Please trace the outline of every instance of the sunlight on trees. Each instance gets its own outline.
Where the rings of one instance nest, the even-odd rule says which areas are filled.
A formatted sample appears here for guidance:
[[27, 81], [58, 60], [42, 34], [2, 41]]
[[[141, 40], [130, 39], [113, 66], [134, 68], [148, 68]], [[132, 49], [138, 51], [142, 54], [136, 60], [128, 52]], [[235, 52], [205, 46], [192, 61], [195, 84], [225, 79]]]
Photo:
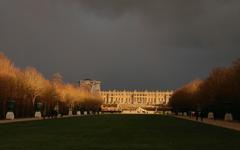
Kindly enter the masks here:
[[45, 115], [50, 111], [52, 111], [58, 104], [61, 107], [59, 111], [63, 114], [66, 113], [68, 108], [72, 106], [76, 111], [77, 107], [80, 107], [86, 111], [98, 111], [102, 103], [102, 99], [98, 95], [94, 95], [86, 91], [81, 90], [80, 88], [76, 86], [71, 84], [67, 84], [63, 82], [62, 77], [59, 73], [53, 74], [52, 80], [48, 80], [40, 73], [33, 67], [28, 67], [25, 69], [21, 69], [14, 66], [14, 65], [4, 54], [0, 53], [0, 116], [2, 117], [6, 114], [7, 110], [7, 102], [10, 100], [14, 100], [16, 104], [15, 113], [16, 117], [29, 117], [33, 116], [35, 109], [35, 103], [40, 102], [44, 104]]
[[205, 80], [201, 81], [194, 81], [190, 83], [175, 91], [170, 101], [170, 105], [172, 106], [175, 111], [190, 111], [200, 109], [207, 112], [213, 112], [217, 118], [223, 118], [224, 114], [229, 112], [233, 114], [236, 119], [240, 119], [240, 58], [239, 60], [234, 61], [232, 66], [227, 68], [217, 68], [213, 70]]

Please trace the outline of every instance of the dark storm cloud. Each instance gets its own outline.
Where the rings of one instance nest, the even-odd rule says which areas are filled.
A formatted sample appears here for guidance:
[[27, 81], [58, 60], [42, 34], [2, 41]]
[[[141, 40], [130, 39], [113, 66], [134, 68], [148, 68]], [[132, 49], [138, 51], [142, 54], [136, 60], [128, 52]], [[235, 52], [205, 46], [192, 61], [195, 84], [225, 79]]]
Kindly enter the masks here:
[[229, 65], [234, 59], [240, 56], [240, 28], [240, 1], [226, 0], [143, 0], [32, 0], [0, 0], [0, 49], [4, 52], [19, 66], [24, 67], [28, 65], [32, 65], [36, 67], [48, 77], [55, 72], [59, 72], [64, 76], [66, 81], [74, 82], [83, 78], [92, 78], [102, 80], [104, 84], [104, 88], [155, 89], [175, 88], [195, 78], [204, 78], [213, 67]]
[[109, 19], [116, 19], [129, 14], [133, 14], [141, 17], [142, 23], [148, 27], [153, 25], [153, 29], [157, 32], [162, 32], [165, 40], [161, 41], [163, 45], [171, 46], [194, 47], [229, 48], [240, 47], [240, 32], [239, 28], [240, 24], [240, 1], [234, 0], [226, 1], [228, 0], [203, 0], [199, 1], [191, 0], [185, 0], [181, 1], [173, 0], [152, 0], [148, 1], [144, 0], [83, 0], [74, 0], [74, 2], [79, 3], [82, 7], [80, 8], [87, 10], [88, 12], [100, 17], [105, 17]]

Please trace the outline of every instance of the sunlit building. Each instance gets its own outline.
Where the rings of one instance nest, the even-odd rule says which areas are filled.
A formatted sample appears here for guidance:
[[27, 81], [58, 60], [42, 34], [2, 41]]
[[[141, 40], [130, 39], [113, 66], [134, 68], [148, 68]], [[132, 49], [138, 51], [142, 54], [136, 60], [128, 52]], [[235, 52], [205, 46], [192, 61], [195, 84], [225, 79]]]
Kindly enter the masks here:
[[104, 104], [125, 104], [143, 106], [150, 106], [163, 105], [167, 105], [171, 96], [172, 96], [173, 92], [174, 91], [146, 91], [148, 90], [143, 91], [139, 91], [133, 90], [135, 91], [128, 91], [124, 90], [122, 91], [114, 90], [110, 90], [108, 91], [101, 91], [100, 94], [102, 97], [104, 101]]
[[127, 110], [133, 110], [141, 108], [145, 108], [145, 109], [149, 108], [154, 109], [159, 108], [159, 106], [166, 106], [169, 102], [169, 100], [173, 93], [173, 91], [150, 91], [144, 90], [146, 91], [141, 91], [133, 90], [135, 91], [123, 90], [115, 90], [101, 91], [101, 82], [99, 81], [89, 79], [85, 79], [80, 81], [80, 85], [81, 89], [86, 90], [94, 94], [97, 94], [101, 96], [103, 101], [102, 109], [110, 111]]
[[91, 93], [95, 94], [99, 94], [101, 90], [101, 82], [96, 80], [86, 79], [82, 80], [80, 82], [80, 88], [83, 90], [85, 90]]

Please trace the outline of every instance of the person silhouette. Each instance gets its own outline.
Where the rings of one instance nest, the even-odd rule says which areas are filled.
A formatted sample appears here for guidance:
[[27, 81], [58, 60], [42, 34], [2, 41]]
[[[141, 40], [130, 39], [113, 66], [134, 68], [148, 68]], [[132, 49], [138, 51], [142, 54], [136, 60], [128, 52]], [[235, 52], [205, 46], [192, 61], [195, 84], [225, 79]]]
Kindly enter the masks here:
[[198, 121], [199, 116], [199, 112], [197, 110], [195, 113], [196, 120]]
[[204, 116], [204, 112], [202, 111], [201, 110], [200, 115], [201, 121], [203, 121]]

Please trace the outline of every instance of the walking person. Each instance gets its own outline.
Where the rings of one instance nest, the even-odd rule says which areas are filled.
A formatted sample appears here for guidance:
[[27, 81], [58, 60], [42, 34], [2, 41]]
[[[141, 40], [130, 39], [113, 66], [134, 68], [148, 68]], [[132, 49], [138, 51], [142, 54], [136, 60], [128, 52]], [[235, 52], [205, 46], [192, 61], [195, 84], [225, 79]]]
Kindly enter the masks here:
[[188, 111], [188, 114], [189, 118], [192, 118], [192, 112], [190, 111]]
[[205, 112], [201, 111], [200, 114], [201, 121], [203, 121], [204, 113]]
[[198, 121], [199, 116], [199, 112], [197, 110], [195, 113], [196, 121]]

